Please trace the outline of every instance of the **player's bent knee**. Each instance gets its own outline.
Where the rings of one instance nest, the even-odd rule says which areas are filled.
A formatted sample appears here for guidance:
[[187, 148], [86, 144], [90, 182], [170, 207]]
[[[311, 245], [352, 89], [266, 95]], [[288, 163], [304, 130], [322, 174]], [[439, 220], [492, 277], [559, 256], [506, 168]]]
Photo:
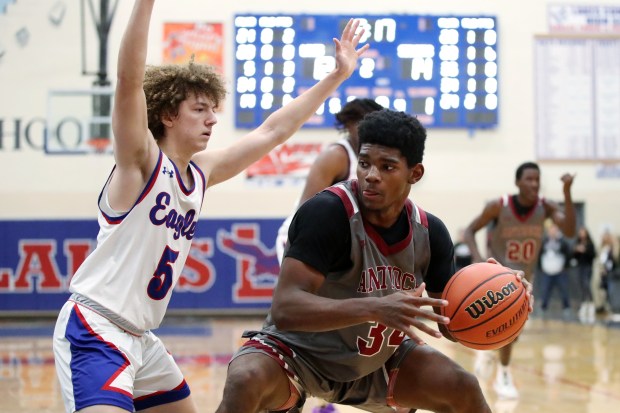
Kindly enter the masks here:
[[456, 398], [455, 403], [464, 407], [464, 411], [472, 411], [485, 412], [488, 407], [478, 380], [476, 376], [460, 368], [459, 370], [455, 375], [456, 382], [455, 387], [459, 390], [450, 393]]
[[245, 395], [248, 397], [258, 397], [271, 387], [281, 381], [288, 386], [288, 380], [282, 368], [272, 359], [268, 356], [259, 353], [255, 353], [242, 356], [232, 361], [229, 366], [226, 380], [225, 391], [233, 392], [236, 395]]

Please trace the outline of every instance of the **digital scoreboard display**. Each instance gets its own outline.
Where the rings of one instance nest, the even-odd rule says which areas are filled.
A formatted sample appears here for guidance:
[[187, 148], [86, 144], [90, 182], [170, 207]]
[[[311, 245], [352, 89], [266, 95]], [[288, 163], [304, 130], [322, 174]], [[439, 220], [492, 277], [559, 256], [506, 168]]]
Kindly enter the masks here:
[[237, 128], [253, 128], [261, 124], [267, 116], [322, 79], [335, 68], [335, 48], [332, 38], [339, 38], [350, 17], [359, 19], [365, 32], [360, 44], [370, 43], [370, 48], [359, 60], [356, 70], [322, 106], [304, 127], [332, 128], [335, 124], [334, 116], [347, 101], [356, 98], [372, 98], [385, 107], [414, 114], [426, 127], [465, 128], [490, 128], [498, 125], [498, 82], [497, 23], [494, 16], [381, 15], [350, 16], [340, 15], [272, 15], [244, 14], [235, 16], [235, 122]]

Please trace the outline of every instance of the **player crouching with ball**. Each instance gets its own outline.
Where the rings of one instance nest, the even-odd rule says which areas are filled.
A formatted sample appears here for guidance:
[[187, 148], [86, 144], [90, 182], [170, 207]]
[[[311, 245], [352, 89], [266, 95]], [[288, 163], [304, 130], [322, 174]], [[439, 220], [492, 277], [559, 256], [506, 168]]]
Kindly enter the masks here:
[[[440, 312], [449, 303], [440, 296], [454, 272], [453, 245], [443, 221], [409, 200], [410, 189], [424, 176], [423, 156], [427, 131], [414, 116], [385, 109], [369, 114], [358, 124], [359, 144], [357, 179], [340, 183], [326, 189], [301, 205], [292, 221], [289, 232], [289, 245], [284, 258], [270, 311], [261, 330], [244, 332], [248, 341], [237, 351], [229, 365], [222, 401], [216, 413], [275, 411], [301, 412], [306, 396], [311, 395], [335, 403], [354, 406], [370, 412], [389, 413], [419, 409], [436, 412], [485, 413], [491, 412], [475, 376], [446, 356], [425, 343], [418, 335], [420, 331], [437, 338], [444, 336], [453, 340], [446, 327], [451, 321]], [[427, 321], [437, 322], [439, 331], [428, 326]], [[531, 304], [531, 286], [527, 284], [525, 290]]]

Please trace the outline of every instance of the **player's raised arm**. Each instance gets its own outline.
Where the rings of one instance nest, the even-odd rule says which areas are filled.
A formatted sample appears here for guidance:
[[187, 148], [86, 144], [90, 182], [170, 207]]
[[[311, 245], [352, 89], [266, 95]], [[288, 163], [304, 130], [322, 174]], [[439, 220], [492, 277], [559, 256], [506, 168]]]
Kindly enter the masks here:
[[563, 210], [556, 205], [554, 205], [553, 211], [551, 217], [554, 222], [560, 229], [565, 236], [572, 237], [576, 235], [576, 212], [572, 198], [571, 189], [575, 176], [567, 173], [560, 177], [563, 183], [564, 205]]
[[347, 24], [340, 39], [333, 39], [336, 50], [336, 62], [335, 69], [319, 82], [286, 105], [270, 115], [264, 123], [234, 144], [226, 148], [201, 152], [192, 159], [209, 175], [208, 186], [222, 182], [236, 175], [290, 137], [312, 116], [320, 106], [338, 87], [345, 80], [352, 74], [356, 66], [358, 59], [368, 48], [367, 44], [358, 49], [360, 39], [364, 32], [362, 28], [358, 31], [359, 21], [351, 19]]
[[148, 129], [146, 98], [143, 89], [143, 84], [146, 62], [149, 26], [153, 7], [155, 0], [136, 0], [133, 10], [122, 40], [118, 57], [117, 72], [117, 81], [112, 122], [112, 126], [115, 138], [114, 145], [114, 154], [117, 165], [121, 170], [127, 167], [131, 168], [135, 166], [144, 170], [148, 169], [148, 161], [149, 148], [156, 150], [157, 146]]

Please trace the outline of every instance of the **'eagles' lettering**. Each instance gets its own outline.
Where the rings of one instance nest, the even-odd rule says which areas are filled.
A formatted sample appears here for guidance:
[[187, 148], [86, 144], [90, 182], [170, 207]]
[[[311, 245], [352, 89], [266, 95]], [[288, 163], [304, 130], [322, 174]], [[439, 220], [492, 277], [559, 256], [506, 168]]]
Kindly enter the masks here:
[[195, 233], [195, 229], [197, 221], [195, 219], [196, 213], [194, 209], [190, 209], [185, 216], [179, 213], [173, 208], [166, 212], [167, 208], [170, 205], [171, 195], [165, 192], [160, 192], [156, 198], [156, 203], [150, 211], [149, 216], [150, 219], [153, 224], [158, 226], [164, 224], [168, 228], [174, 229], [173, 239], [177, 240], [181, 235], [189, 240], [193, 239]]

